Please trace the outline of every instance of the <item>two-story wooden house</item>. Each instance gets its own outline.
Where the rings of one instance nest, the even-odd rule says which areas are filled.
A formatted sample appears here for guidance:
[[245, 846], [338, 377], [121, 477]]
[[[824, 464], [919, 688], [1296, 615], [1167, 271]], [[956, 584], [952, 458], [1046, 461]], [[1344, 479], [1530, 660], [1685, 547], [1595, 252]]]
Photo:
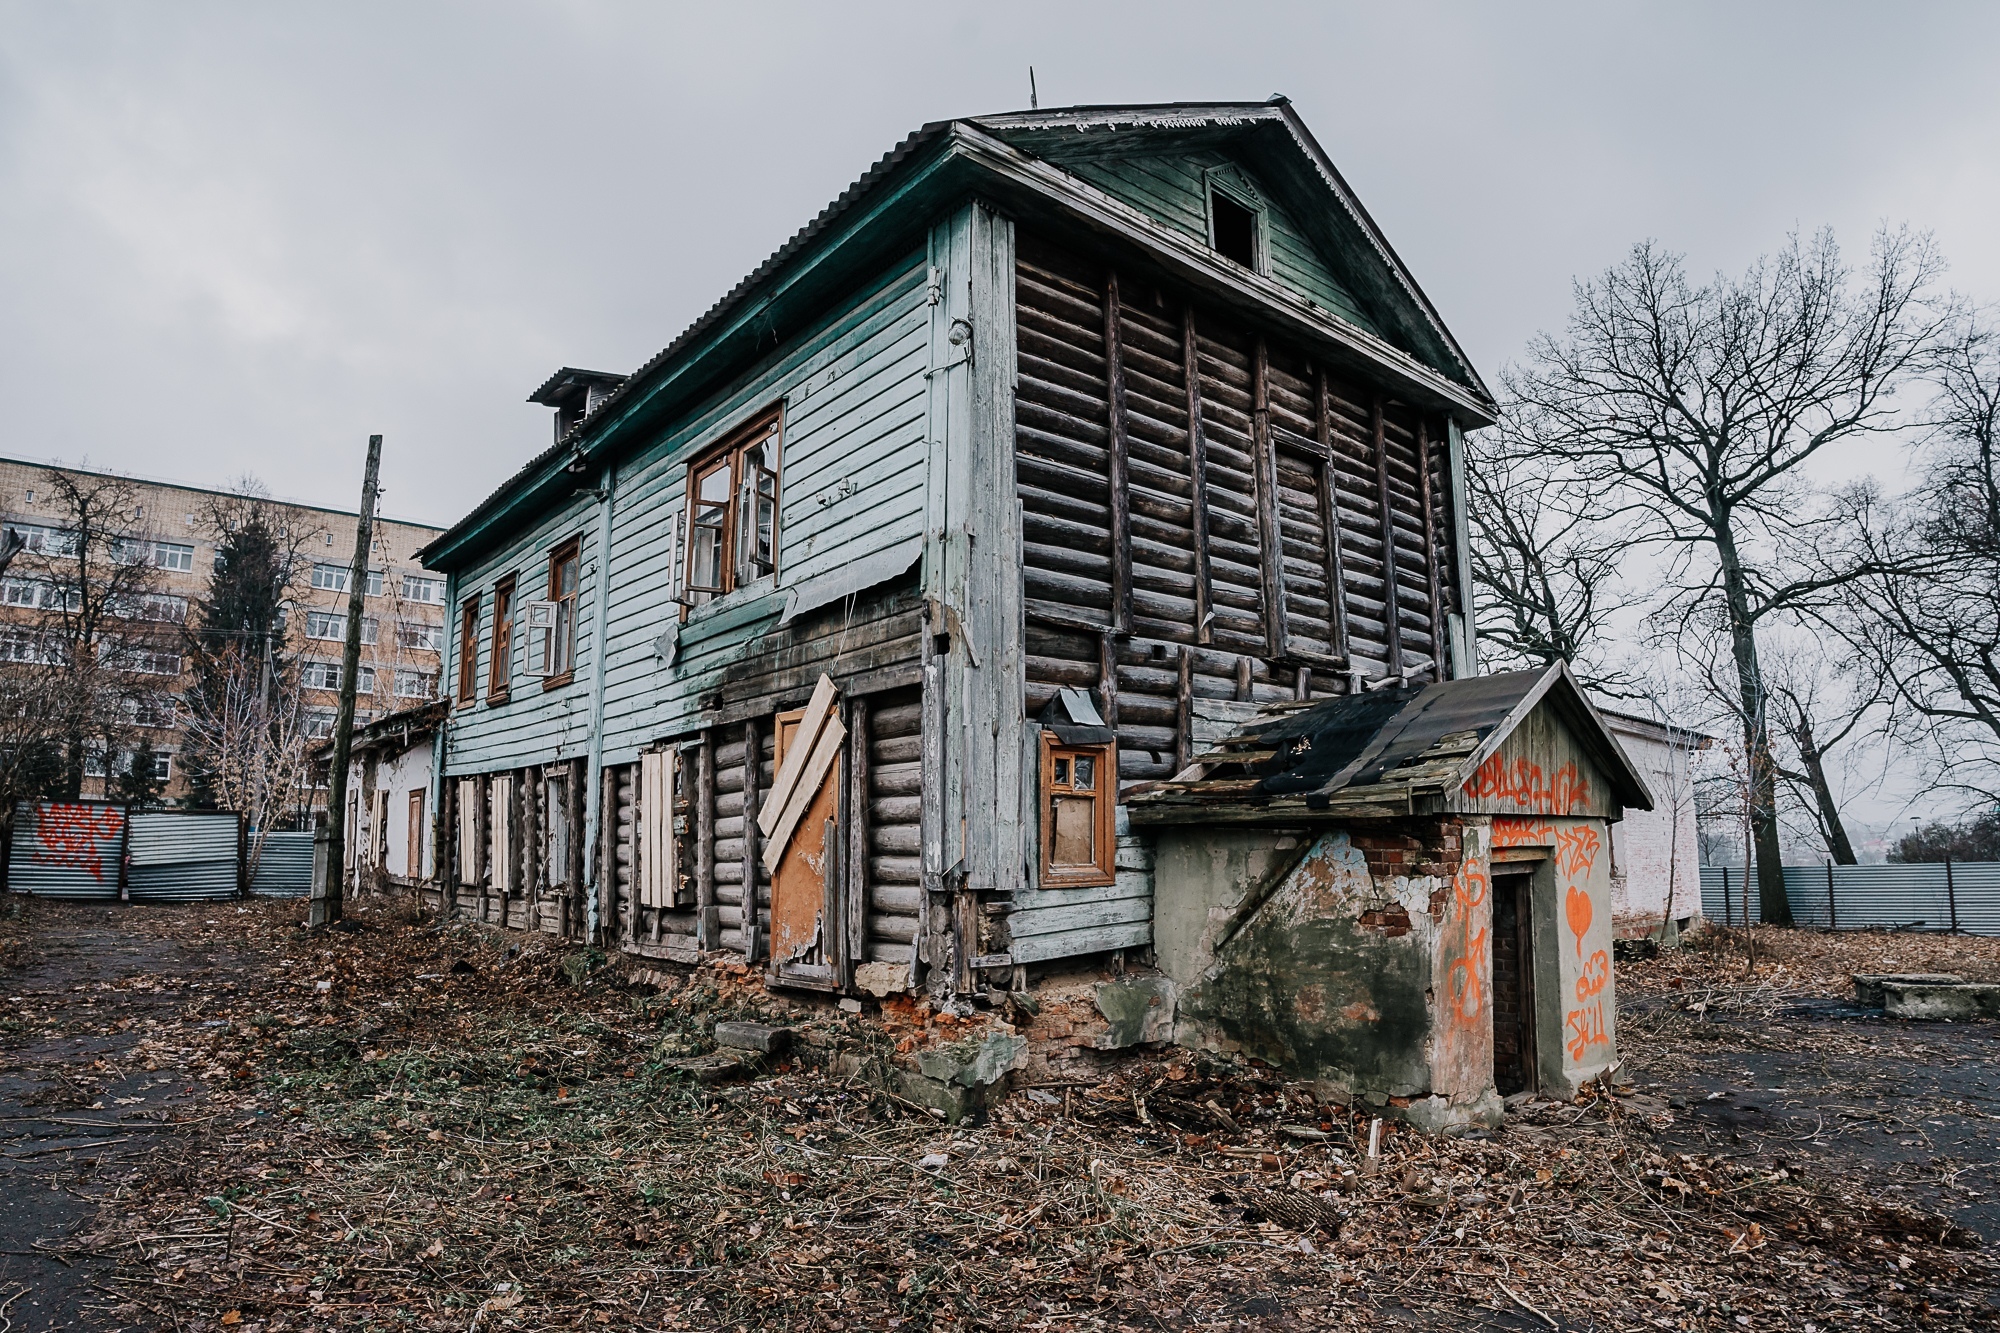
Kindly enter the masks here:
[[766, 966], [773, 983], [830, 990], [968, 992], [1059, 961], [1153, 944], [1153, 835], [1127, 816], [1132, 796], [1184, 773], [1207, 745], [1261, 708], [1420, 687], [1473, 673], [1460, 436], [1492, 421], [1493, 399], [1408, 271], [1288, 103], [1072, 108], [937, 122], [909, 137], [655, 358], [628, 376], [562, 370], [535, 397], [560, 412], [557, 441], [424, 553], [450, 579], [452, 719], [440, 750], [439, 877], [468, 912], [674, 960], [729, 950]]

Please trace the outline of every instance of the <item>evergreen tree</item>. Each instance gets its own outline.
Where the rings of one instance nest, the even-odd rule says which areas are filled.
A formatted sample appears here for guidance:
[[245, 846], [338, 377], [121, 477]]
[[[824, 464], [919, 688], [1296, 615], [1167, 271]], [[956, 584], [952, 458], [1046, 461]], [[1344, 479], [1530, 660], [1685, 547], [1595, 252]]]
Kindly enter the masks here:
[[112, 782], [111, 799], [127, 803], [136, 808], [148, 808], [158, 804], [164, 783], [156, 774], [158, 756], [148, 735], [141, 733], [127, 764], [116, 775]]

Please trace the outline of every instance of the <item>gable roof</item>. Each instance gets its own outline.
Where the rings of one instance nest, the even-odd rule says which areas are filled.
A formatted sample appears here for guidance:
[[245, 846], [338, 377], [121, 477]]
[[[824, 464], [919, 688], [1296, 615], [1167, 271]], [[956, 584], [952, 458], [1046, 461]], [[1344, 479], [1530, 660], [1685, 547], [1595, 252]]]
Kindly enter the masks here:
[[[528, 507], [574, 489], [574, 463], [613, 454], [632, 438], [697, 405], [766, 351], [778, 331], [798, 328], [881, 265], [915, 244], [944, 205], [977, 193], [1025, 219], [1082, 236], [1143, 246], [1177, 278], [1253, 319], [1280, 320], [1300, 341], [1397, 384], [1401, 394], [1425, 408], [1450, 412], [1469, 428], [1491, 424], [1494, 400], [1392, 249], [1283, 98], [1261, 103], [1205, 103], [1036, 111], [932, 122], [908, 136], [566, 433], [418, 554], [434, 568], [460, 568]], [[1322, 216], [1321, 227], [1347, 228], [1380, 258], [1361, 284], [1376, 305], [1402, 314], [1388, 323], [1409, 336], [1414, 352], [1345, 321], [1260, 275], [1250, 274], [1036, 154], [1035, 147], [1115, 128], [1170, 144], [1191, 133], [1239, 132], [1260, 169], [1289, 192], [1293, 210]], [[1301, 209], [1297, 201], [1315, 190], [1324, 207]]]
[[1620, 806], [1651, 810], [1654, 800], [1643, 778], [1563, 663], [1548, 668], [1479, 676], [1424, 686], [1345, 695], [1310, 704], [1270, 707], [1170, 781], [1154, 784], [1128, 802], [1134, 822], [1296, 823], [1318, 817], [1383, 817], [1442, 812], [1458, 805], [1466, 786], [1535, 710], [1547, 708], [1606, 781]]

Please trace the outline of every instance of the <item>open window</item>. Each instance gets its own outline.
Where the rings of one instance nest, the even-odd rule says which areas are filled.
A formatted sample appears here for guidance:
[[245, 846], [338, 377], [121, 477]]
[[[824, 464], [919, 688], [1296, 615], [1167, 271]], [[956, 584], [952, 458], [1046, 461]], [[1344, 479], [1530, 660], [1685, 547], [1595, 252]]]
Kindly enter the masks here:
[[689, 526], [686, 583], [686, 607], [699, 605], [774, 572], [778, 533], [778, 498], [781, 413], [774, 407], [691, 466], [688, 475]]
[[1264, 271], [1264, 210], [1252, 191], [1225, 177], [1211, 176], [1208, 188], [1210, 245], [1222, 256], [1254, 272]]
[[574, 674], [581, 540], [575, 536], [555, 548], [550, 554], [546, 598], [523, 604], [527, 674], [543, 677], [545, 690], [570, 683]]

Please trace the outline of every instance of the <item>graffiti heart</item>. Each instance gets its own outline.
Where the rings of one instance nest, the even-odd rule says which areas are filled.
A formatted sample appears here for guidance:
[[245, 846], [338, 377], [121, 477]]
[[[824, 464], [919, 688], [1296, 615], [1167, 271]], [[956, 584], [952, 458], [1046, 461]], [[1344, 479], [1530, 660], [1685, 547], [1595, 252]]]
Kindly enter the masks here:
[[1581, 959], [1583, 939], [1592, 922], [1594, 910], [1590, 895], [1573, 885], [1567, 889], [1565, 900], [1565, 914], [1568, 926], [1575, 939], [1577, 956]]

